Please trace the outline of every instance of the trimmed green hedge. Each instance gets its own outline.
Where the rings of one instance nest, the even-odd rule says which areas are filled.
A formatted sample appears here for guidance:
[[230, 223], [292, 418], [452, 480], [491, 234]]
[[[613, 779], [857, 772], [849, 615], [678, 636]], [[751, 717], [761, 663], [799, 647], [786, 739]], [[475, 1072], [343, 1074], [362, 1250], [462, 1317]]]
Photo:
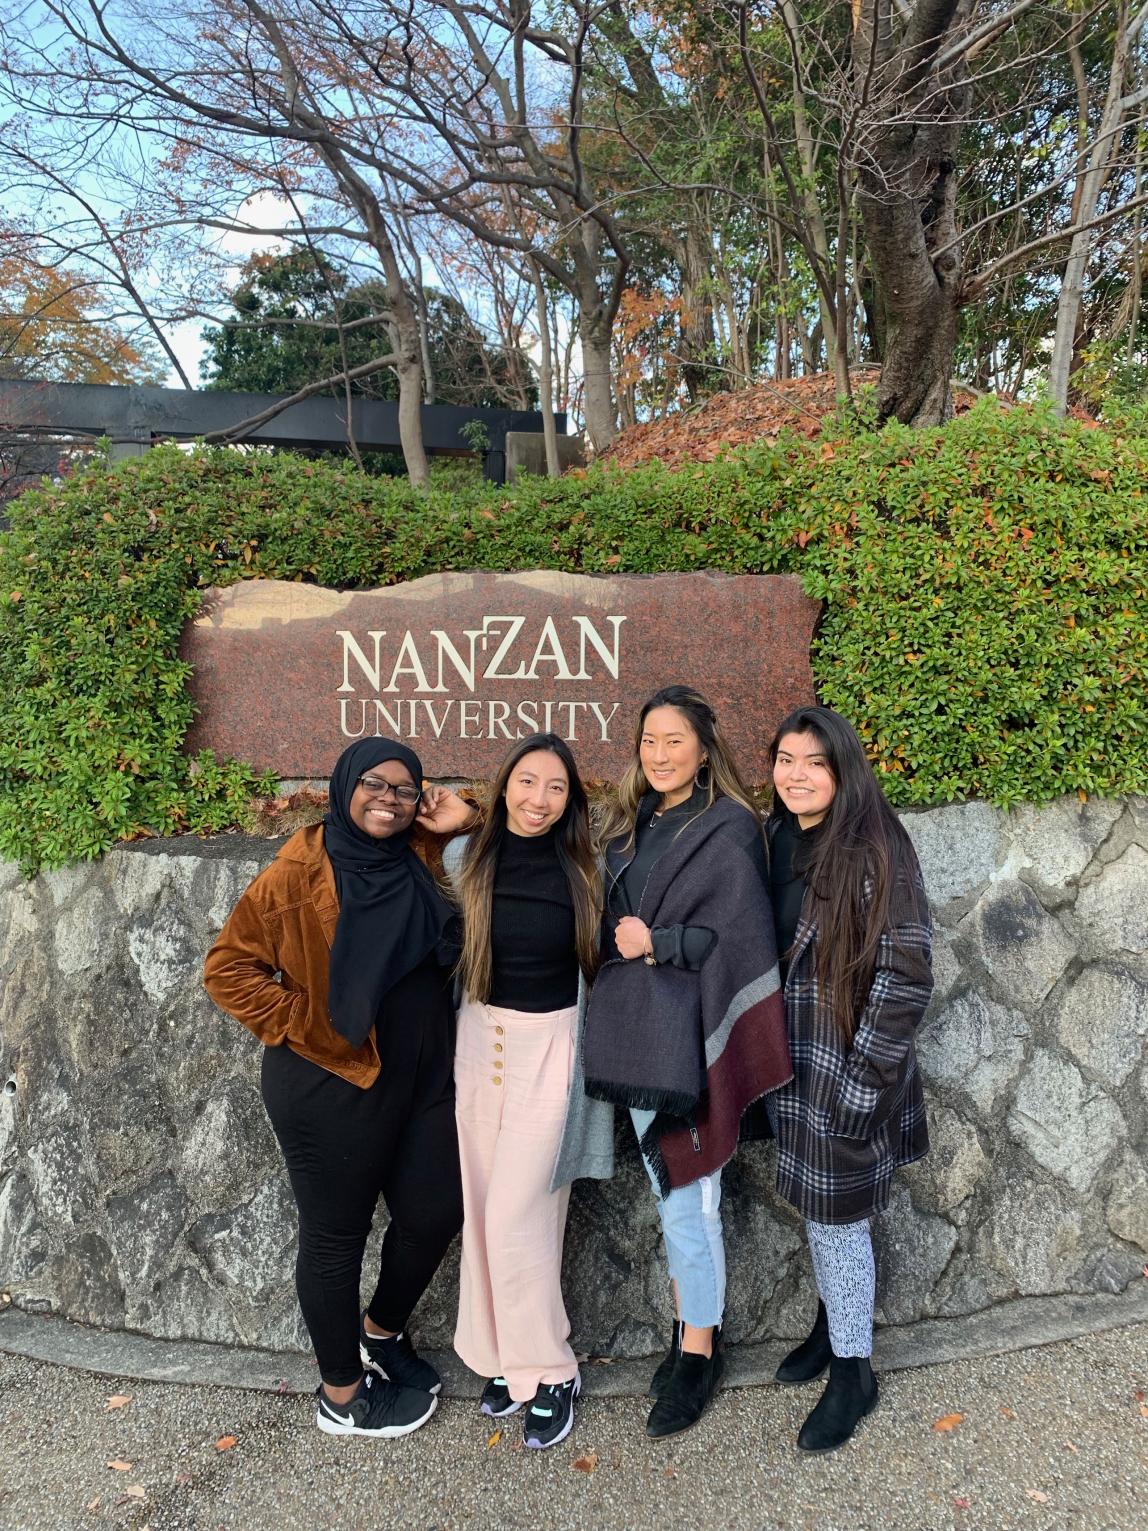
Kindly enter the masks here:
[[31, 869], [96, 855], [118, 838], [141, 832], [209, 831], [242, 822], [246, 802], [266, 785], [241, 764], [187, 759], [181, 747], [193, 713], [177, 641], [205, 586], [259, 575], [345, 587], [375, 587], [443, 570], [549, 568], [585, 572], [794, 572], [827, 607], [813, 656], [819, 696], [857, 723], [894, 803], [919, 805], [977, 796], [1001, 805], [1043, 801], [1066, 791], [1112, 796], [1148, 790], [1148, 602], [1148, 431], [1088, 429], [1036, 409], [1002, 410], [989, 401], [940, 430], [915, 433], [893, 425], [878, 433], [761, 445], [681, 472], [596, 470], [556, 482], [534, 479], [502, 491], [479, 485], [417, 495], [403, 483], [283, 455], [161, 449], [115, 469], [97, 468], [17, 500], [0, 549], [0, 855]]

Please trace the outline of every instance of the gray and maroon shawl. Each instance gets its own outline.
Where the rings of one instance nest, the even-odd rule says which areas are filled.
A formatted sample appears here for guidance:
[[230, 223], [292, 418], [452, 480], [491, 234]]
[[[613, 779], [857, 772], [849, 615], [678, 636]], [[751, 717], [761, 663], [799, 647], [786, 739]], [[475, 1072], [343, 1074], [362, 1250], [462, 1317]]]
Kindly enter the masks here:
[[[746, 1107], [792, 1078], [760, 825], [746, 808], [720, 797], [679, 832], [652, 869], [635, 912], [648, 926], [701, 925], [717, 933], [717, 943], [698, 971], [617, 958], [603, 964], [591, 991], [585, 1025], [583, 1058], [588, 1096], [621, 1105], [653, 1109], [658, 1113], [641, 1143], [665, 1193], [720, 1169], [733, 1155]], [[615, 841], [606, 851], [607, 884], [622, 874], [633, 852]]]

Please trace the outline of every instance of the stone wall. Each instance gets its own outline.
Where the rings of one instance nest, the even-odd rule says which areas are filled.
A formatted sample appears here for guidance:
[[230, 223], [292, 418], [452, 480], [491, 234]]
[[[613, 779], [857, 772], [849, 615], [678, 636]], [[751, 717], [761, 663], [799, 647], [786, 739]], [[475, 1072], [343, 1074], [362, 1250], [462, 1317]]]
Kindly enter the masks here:
[[[202, 956], [243, 886], [273, 854], [274, 842], [227, 837], [125, 845], [95, 864], [22, 881], [14, 867], [0, 866], [0, 1282], [17, 1305], [145, 1333], [282, 1349], [307, 1348], [293, 1296], [293, 1206], [256, 1087], [260, 1047], [207, 1000], [198, 982]], [[918, 1048], [929, 1090], [933, 1153], [898, 1177], [890, 1211], [879, 1220], [880, 1305], [886, 1323], [968, 1313], [1020, 1295], [1119, 1291], [1139, 1277], [1148, 1255], [1148, 802], [1076, 802], [1002, 813], [977, 803], [907, 815], [937, 917], [936, 994]], [[580, 1184], [571, 1203], [565, 1283], [578, 1347], [602, 1353], [643, 1355], [663, 1344], [668, 1306], [654, 1208], [633, 1147], [626, 1141], [618, 1177], [610, 1185]], [[728, 1333], [735, 1340], [795, 1335], [810, 1315], [810, 1273], [798, 1222], [772, 1193], [772, 1147], [742, 1150], [725, 1175], [723, 1199], [730, 1270]], [[423, 1306], [420, 1331], [428, 1344], [450, 1344], [457, 1265], [451, 1257]]]

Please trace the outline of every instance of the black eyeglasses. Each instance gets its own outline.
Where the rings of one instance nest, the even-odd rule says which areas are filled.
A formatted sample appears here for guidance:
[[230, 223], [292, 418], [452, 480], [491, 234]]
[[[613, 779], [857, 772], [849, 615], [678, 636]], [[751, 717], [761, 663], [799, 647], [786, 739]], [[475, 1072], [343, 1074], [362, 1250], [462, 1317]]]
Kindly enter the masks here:
[[384, 779], [367, 774], [357, 778], [356, 785], [362, 787], [371, 794], [385, 798], [389, 794], [393, 794], [397, 801], [405, 805], [415, 805], [420, 801], [422, 794], [421, 789], [405, 785], [396, 785]]

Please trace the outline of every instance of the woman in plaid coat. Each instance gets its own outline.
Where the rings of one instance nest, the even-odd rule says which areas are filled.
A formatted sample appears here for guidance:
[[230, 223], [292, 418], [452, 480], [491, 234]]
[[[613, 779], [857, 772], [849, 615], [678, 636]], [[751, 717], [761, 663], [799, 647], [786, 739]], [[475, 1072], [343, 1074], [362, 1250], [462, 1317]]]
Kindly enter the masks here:
[[893, 1170], [928, 1152], [927, 1122], [913, 1039], [932, 989], [930, 919], [917, 860], [908, 836], [883, 796], [852, 726], [827, 707], [800, 708], [783, 722], [770, 747], [775, 794], [770, 821], [771, 885], [794, 1078], [770, 1099], [778, 1144], [778, 1190], [804, 1216], [820, 1301], [814, 1331], [781, 1364], [778, 1381], [801, 1382], [831, 1371], [827, 1389], [799, 1432], [798, 1445], [806, 1451], [827, 1451], [842, 1445], [878, 1400], [877, 1382], [870, 1365], [875, 1284], [870, 1218], [887, 1205]]

